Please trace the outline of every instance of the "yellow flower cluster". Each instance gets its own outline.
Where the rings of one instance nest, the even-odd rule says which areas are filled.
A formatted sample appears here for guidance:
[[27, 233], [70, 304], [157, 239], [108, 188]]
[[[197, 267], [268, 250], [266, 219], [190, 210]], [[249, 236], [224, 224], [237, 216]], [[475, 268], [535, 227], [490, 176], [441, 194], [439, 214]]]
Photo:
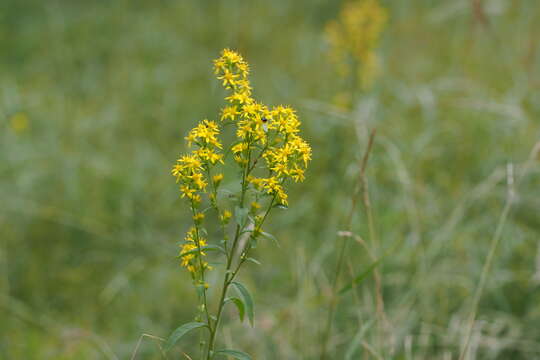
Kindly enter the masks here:
[[337, 65], [344, 76], [348, 75], [355, 70], [359, 72], [353, 76], [358, 76], [361, 82], [365, 86], [369, 86], [378, 72], [378, 61], [374, 50], [378, 43], [382, 31], [387, 21], [387, 11], [379, 4], [378, 0], [358, 0], [347, 2], [342, 8], [338, 19], [330, 22], [326, 28], [326, 36], [330, 44], [332, 49], [330, 53], [331, 58]]
[[191, 130], [186, 138], [190, 147], [195, 144], [197, 148], [189, 155], [185, 155], [178, 159], [172, 170], [172, 175], [176, 177], [178, 182], [181, 184], [180, 189], [183, 197], [187, 197], [195, 203], [199, 203], [201, 198], [198, 192], [204, 191], [207, 185], [207, 181], [203, 172], [218, 162], [222, 162], [223, 154], [216, 152], [223, 147], [216, 137], [219, 135], [219, 126], [213, 121], [204, 120], [203, 122]]
[[[238, 53], [225, 48], [220, 58], [214, 61], [214, 68], [218, 79], [229, 93], [225, 99], [229, 104], [222, 109], [220, 125], [214, 121], [204, 120], [191, 130], [185, 138], [189, 147], [195, 147], [189, 154], [181, 156], [172, 169], [172, 174], [180, 185], [181, 198], [190, 199], [194, 227], [188, 231], [180, 252], [182, 266], [186, 267], [192, 274], [194, 279], [204, 281], [204, 272], [210, 268], [200, 257], [205, 255], [198, 247], [206, 246], [206, 240], [201, 238], [199, 234], [204, 233], [203, 222], [205, 215], [197, 210], [202, 200], [202, 195], [207, 195], [211, 205], [217, 212], [223, 231], [231, 218], [233, 213], [225, 209], [220, 209], [217, 197], [218, 189], [224, 177], [222, 173], [211, 174], [214, 167], [224, 163], [224, 154], [231, 153], [234, 160], [241, 170], [242, 193], [239, 208], [243, 207], [245, 194], [250, 187], [256, 190], [255, 200], [251, 205], [251, 212], [255, 213], [261, 206], [257, 201], [266, 195], [271, 197], [267, 204], [270, 208], [276, 201], [287, 206], [288, 197], [284, 187], [286, 180], [291, 179], [296, 182], [304, 180], [304, 172], [311, 158], [311, 148], [299, 135], [300, 122], [294, 110], [288, 107], [278, 106], [270, 109], [265, 105], [254, 100], [249, 80], [249, 66]], [[219, 138], [221, 124], [232, 123], [236, 125], [236, 140], [224, 150]], [[256, 172], [265, 173], [265, 177], [256, 176]]]
[[282, 184], [289, 178], [298, 181], [304, 181], [304, 171], [311, 157], [311, 147], [298, 135], [300, 122], [294, 110], [288, 107], [280, 106], [269, 109], [266, 105], [258, 103], [252, 98], [251, 87], [248, 79], [249, 67], [238, 53], [225, 49], [220, 58], [215, 61], [215, 71], [219, 79], [223, 80], [224, 87], [233, 93], [225, 99], [231, 104], [222, 110], [221, 120], [235, 122], [237, 127], [236, 133], [238, 141], [231, 149], [235, 161], [242, 167], [247, 167], [249, 174], [261, 156], [266, 161], [267, 169], [270, 173], [268, 177], [260, 178], [250, 175], [247, 180], [257, 188], [271, 195], [275, 195], [280, 203], [287, 205], [287, 195]]
[[[203, 261], [198, 261], [198, 255], [199, 255], [197, 243], [200, 247], [207, 246], [206, 239], [198, 238], [198, 241], [194, 241], [197, 237], [197, 232], [193, 226], [186, 235], [184, 244], [180, 245], [181, 249], [180, 251], [181, 263], [182, 266], [186, 267], [189, 272], [195, 275], [201, 267], [205, 269], [211, 269], [207, 262]], [[200, 253], [201, 256], [206, 256], [205, 252], [201, 250]]]

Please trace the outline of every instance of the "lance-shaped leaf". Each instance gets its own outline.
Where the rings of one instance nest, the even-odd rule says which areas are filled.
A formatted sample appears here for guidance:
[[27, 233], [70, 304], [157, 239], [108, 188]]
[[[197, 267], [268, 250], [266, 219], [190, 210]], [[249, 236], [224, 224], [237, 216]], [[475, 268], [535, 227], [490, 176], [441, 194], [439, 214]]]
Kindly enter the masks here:
[[242, 322], [244, 319], [245, 310], [245, 306], [242, 300], [238, 298], [234, 297], [230, 297], [224, 300], [225, 303], [229, 302], [233, 302], [236, 306], [239, 313], [239, 315]]
[[245, 286], [238, 282], [234, 282], [230, 283], [233, 284], [236, 288], [240, 294], [243, 300], [245, 307], [246, 312], [251, 325], [252, 327], [253, 325], [254, 313], [253, 305], [253, 301], [251, 296], [249, 292], [246, 288]]
[[164, 346], [164, 350], [167, 351], [171, 349], [182, 337], [192, 330], [204, 327], [208, 327], [206, 323], [198, 322], [191, 322], [182, 325], [175, 330], [169, 337], [166, 342]]
[[223, 349], [224, 350], [219, 350], [214, 352], [214, 355], [220, 355], [229, 356], [239, 360], [252, 360], [252, 358], [246, 353], [237, 350]]
[[239, 226], [242, 229], [246, 224], [248, 217], [249, 210], [246, 208], [242, 208], [237, 206], [236, 208], [235, 206], [235, 218], [236, 222]]

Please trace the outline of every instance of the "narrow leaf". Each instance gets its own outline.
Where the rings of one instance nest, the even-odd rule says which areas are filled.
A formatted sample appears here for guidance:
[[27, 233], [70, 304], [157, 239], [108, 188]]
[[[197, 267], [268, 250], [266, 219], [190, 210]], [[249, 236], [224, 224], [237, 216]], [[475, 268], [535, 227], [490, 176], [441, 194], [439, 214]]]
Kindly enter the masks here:
[[353, 279], [349, 284], [342, 288], [339, 292], [340, 295], [343, 294], [351, 289], [354, 285], [358, 285], [380, 264], [383, 259], [384, 258], [379, 258], [379, 259], [375, 261], [362, 272]]
[[354, 356], [359, 348], [360, 348], [361, 342], [363, 338], [366, 331], [370, 329], [373, 324], [374, 320], [371, 320], [361, 328], [360, 329], [355, 336], [351, 342], [345, 354], [345, 360], [353, 360]]
[[242, 228], [244, 227], [247, 221], [248, 215], [249, 210], [246, 208], [242, 208], [237, 206], [236, 208], [235, 206], [235, 219], [237, 224]]
[[247, 315], [250, 322], [251, 326], [253, 326], [254, 313], [253, 302], [252, 298], [249, 292], [245, 287], [245, 286], [238, 282], [232, 282], [232, 284], [236, 287], [242, 298], [245, 305]]
[[248, 257], [246, 260], [254, 263], [258, 265], [262, 265], [261, 264], [258, 260], [254, 259], [256, 258]]
[[245, 308], [243, 301], [241, 299], [234, 297], [230, 297], [226, 299], [225, 298], [225, 303], [229, 302], [233, 302], [236, 306], [238, 310], [241, 321], [243, 321], [244, 320]]
[[248, 354], [241, 351], [235, 350], [223, 349], [225, 350], [219, 350], [214, 353], [215, 355], [219, 355], [230, 356], [236, 359], [241, 360], [252, 360], [252, 358]]
[[273, 235], [269, 233], [265, 232], [261, 232], [261, 235], [265, 238], [272, 240], [276, 245], [278, 247], [280, 247], [280, 245], [276, 237]]
[[206, 327], [206, 324], [201, 322], [191, 322], [183, 325], [177, 328], [169, 337], [166, 342], [164, 346], [164, 351], [169, 351], [184, 335], [193, 330], [199, 328]]

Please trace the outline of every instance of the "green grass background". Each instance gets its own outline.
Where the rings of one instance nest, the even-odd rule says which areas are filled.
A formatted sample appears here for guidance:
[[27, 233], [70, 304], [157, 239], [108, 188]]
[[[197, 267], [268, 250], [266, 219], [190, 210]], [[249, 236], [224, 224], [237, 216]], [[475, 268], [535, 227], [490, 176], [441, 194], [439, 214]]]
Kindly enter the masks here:
[[[132, 1], [2, 0], [0, 8], [0, 359], [129, 359], [142, 332], [165, 338], [178, 325], [192, 320], [197, 300], [186, 271], [178, 267], [177, 247], [191, 220], [169, 171], [179, 153], [185, 150], [183, 137], [200, 119], [216, 119], [224, 94], [212, 73], [211, 62], [225, 46], [239, 50], [251, 65], [255, 97], [269, 105], [288, 104], [296, 108], [303, 123], [303, 133], [313, 146], [313, 159], [305, 182], [290, 187], [290, 210], [275, 212], [266, 226], [282, 244], [261, 243], [256, 254], [263, 266], [250, 265], [239, 275], [257, 302], [255, 328], [240, 323], [232, 308], [227, 313], [219, 346], [244, 350], [257, 359], [317, 359], [339, 239], [335, 235], [342, 228], [369, 128], [378, 130], [367, 173], [377, 239], [376, 256], [399, 241], [399, 245], [380, 266], [387, 324], [382, 326], [376, 314], [372, 278], [340, 299], [331, 344], [331, 359], [457, 359], [463, 343], [471, 302], [507, 193], [507, 163], [514, 163], [516, 200], [506, 221], [473, 328], [469, 359], [540, 359], [540, 166], [533, 159], [525, 176], [523, 164], [540, 138], [540, 3], [535, 0], [483, 0], [488, 26], [476, 21], [469, 1], [382, 1], [390, 16], [379, 48], [382, 70], [372, 90], [363, 93], [352, 112], [338, 109], [331, 101], [344, 87], [328, 57], [322, 29], [339, 12], [340, 0], [225, 1], [189, 0]], [[351, 239], [342, 284], [371, 263], [364, 248]], [[156, 343], [145, 339], [139, 349], [137, 359], [161, 359]], [[354, 215], [354, 232], [370, 243], [363, 206]], [[196, 354], [198, 338], [191, 335], [169, 356], [180, 360], [180, 350]], [[29, 129], [15, 132], [9, 121], [17, 113], [27, 114]]]

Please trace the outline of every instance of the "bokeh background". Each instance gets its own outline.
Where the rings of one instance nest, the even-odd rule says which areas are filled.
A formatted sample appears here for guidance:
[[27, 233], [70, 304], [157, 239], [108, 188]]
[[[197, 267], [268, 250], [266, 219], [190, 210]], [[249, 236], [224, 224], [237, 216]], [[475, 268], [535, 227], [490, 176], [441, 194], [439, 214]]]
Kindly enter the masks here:
[[[497, 225], [503, 229], [480, 301], [468, 359], [540, 359], [540, 169], [539, 165], [540, 115], [540, 2], [533, 0], [380, 1], [390, 16], [377, 49], [382, 69], [372, 85], [348, 109], [336, 102], [345, 84], [328, 58], [325, 25], [337, 16], [343, 3], [335, 0], [254, 1], [136, 0], [128, 1], [2, 0], [0, 12], [0, 359], [129, 359], [142, 333], [164, 337], [195, 314], [196, 298], [187, 273], [177, 264], [178, 245], [191, 220], [169, 170], [185, 146], [183, 137], [201, 118], [217, 119], [224, 95], [212, 72], [212, 61], [225, 46], [239, 50], [251, 65], [255, 96], [270, 105], [288, 104], [296, 108], [303, 123], [303, 133], [313, 146], [313, 159], [305, 182], [290, 188], [290, 210], [275, 212], [267, 226], [282, 246], [262, 242], [256, 253], [263, 266], [250, 266], [240, 275], [256, 301], [255, 327], [240, 323], [232, 308], [227, 315], [220, 344], [248, 352], [256, 359], [317, 359], [320, 349], [320, 333], [326, 319], [329, 289], [340, 240], [335, 234], [343, 228], [369, 129], [378, 128], [367, 172], [376, 239], [372, 247], [375, 257], [393, 249], [378, 268], [382, 281], [384, 320], [376, 310], [373, 279], [369, 276], [357, 289], [340, 298], [331, 343], [331, 359], [458, 359], [474, 295]], [[350, 239], [342, 281], [367, 268], [372, 261], [362, 244]], [[365, 210], [360, 203], [353, 217], [353, 233], [370, 242]], [[143, 339], [136, 359], [161, 359], [159, 349], [152, 339]], [[187, 337], [169, 358], [181, 359], [179, 349], [189, 352], [197, 347], [197, 337]], [[509, 190], [512, 168], [515, 196], [506, 219], [500, 219]]]

